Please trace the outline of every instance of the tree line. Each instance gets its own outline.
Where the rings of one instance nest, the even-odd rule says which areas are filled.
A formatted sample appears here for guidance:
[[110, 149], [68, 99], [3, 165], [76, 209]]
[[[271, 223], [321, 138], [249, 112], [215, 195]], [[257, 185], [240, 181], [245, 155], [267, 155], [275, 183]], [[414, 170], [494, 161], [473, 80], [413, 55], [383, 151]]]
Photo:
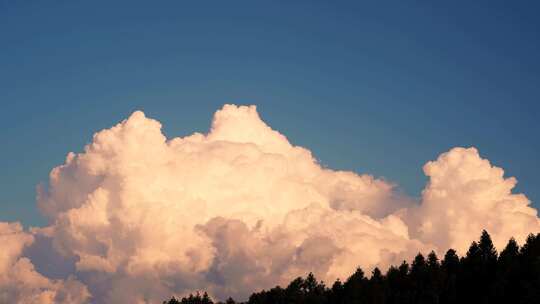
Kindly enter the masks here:
[[[498, 254], [487, 231], [483, 230], [478, 242], [472, 242], [465, 256], [459, 257], [454, 249], [449, 249], [441, 260], [432, 250], [425, 258], [420, 252], [410, 264], [405, 261], [398, 266], [392, 266], [383, 274], [379, 268], [375, 268], [369, 278], [360, 267], [344, 282], [337, 280], [330, 287], [317, 280], [311, 272], [305, 278], [299, 277], [290, 282], [285, 288], [279, 286], [253, 293], [246, 302], [237, 302], [230, 298], [224, 302], [216, 302], [220, 304], [356, 304], [455, 304], [460, 303], [491, 304], [504, 303], [527, 304], [540, 303], [540, 234], [530, 234], [521, 248], [512, 237], [503, 250]], [[196, 293], [180, 299], [172, 298], [162, 304], [215, 304], [207, 293]]]

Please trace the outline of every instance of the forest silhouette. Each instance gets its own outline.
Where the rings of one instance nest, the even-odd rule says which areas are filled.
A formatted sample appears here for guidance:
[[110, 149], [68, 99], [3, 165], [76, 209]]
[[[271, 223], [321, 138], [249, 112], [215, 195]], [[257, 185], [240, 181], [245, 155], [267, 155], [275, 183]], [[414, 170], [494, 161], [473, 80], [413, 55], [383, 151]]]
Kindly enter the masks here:
[[379, 268], [375, 268], [369, 278], [360, 267], [344, 282], [337, 280], [330, 287], [317, 280], [311, 272], [305, 278], [299, 277], [293, 280], [284, 288], [279, 286], [253, 293], [246, 302], [237, 302], [231, 298], [223, 302], [213, 302], [206, 292], [193, 294], [180, 299], [172, 298], [162, 304], [233, 304], [237, 303], [256, 304], [408, 304], [449, 304], [454, 303], [467, 304], [471, 303], [480, 304], [514, 303], [519, 304], [531, 304], [540, 303], [540, 234], [530, 234], [521, 248], [512, 237], [503, 250], [498, 254], [487, 231], [484, 230], [478, 242], [472, 242], [465, 256], [460, 258], [454, 249], [449, 249], [441, 261], [433, 251], [426, 256], [419, 253], [410, 264], [405, 261], [399, 266], [391, 266], [384, 275]]

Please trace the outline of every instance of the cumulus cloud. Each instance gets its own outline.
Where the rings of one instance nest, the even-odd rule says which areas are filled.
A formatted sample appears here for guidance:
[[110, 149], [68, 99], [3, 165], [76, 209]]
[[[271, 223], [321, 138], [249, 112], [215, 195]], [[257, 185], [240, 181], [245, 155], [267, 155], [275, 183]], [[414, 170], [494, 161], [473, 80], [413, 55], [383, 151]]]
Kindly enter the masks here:
[[0, 223], [0, 242], [1, 246], [0, 255], [0, 303], [62, 303], [66, 304], [71, 303], [82, 303], [89, 299], [89, 293], [85, 286], [71, 276], [66, 280], [51, 280], [38, 273], [29, 259], [21, 256], [23, 250], [34, 242], [34, 237], [30, 234], [23, 231], [20, 223]]
[[[99, 303], [157, 303], [167, 296], [203, 289], [218, 297], [231, 296], [241, 298], [255, 290], [285, 283], [310, 271], [327, 281], [344, 278], [358, 266], [368, 268], [396, 263], [420, 251], [451, 246], [463, 250], [484, 227], [490, 230], [497, 246], [501, 246], [511, 235], [521, 239], [531, 232], [540, 231], [540, 222], [525, 195], [511, 193], [516, 181], [512, 178], [504, 178], [502, 169], [491, 166], [475, 149], [455, 148], [425, 165], [424, 170], [430, 179], [420, 202], [401, 196], [391, 183], [371, 176], [322, 168], [308, 149], [292, 145], [285, 136], [272, 129], [261, 120], [254, 106], [225, 105], [214, 117], [210, 131], [206, 134], [197, 133], [181, 138], [168, 139], [162, 134], [160, 123], [138, 112], [112, 128], [96, 133], [91, 143], [79, 154], [69, 153], [64, 164], [52, 169], [48, 184], [38, 189], [38, 207], [49, 220], [49, 226], [29, 233], [16, 229], [21, 247], [29, 246], [35, 236], [47, 241], [49, 256], [61, 256], [69, 271], [54, 281], [38, 274], [17, 248], [9, 259], [10, 270], [20, 259], [44, 282], [40, 290], [53, 290], [56, 296], [71, 291], [70, 298], [82, 303], [90, 295]], [[39, 261], [35, 268], [46, 273], [45, 261]], [[2, 286], [17, 286], [10, 278]], [[18, 292], [32, 295], [36, 288]]]
[[505, 178], [503, 169], [491, 165], [489, 161], [480, 157], [478, 151], [474, 148], [455, 148], [450, 151], [441, 155], [437, 160], [428, 162], [424, 167], [424, 172], [429, 178], [429, 183], [423, 192], [421, 208], [410, 210], [411, 216], [415, 218], [418, 225], [413, 225], [417, 231], [419, 238], [432, 242], [441, 248], [452, 247], [464, 252], [471, 242], [470, 238], [471, 234], [486, 228], [491, 234], [496, 247], [501, 248], [507, 243], [510, 237], [515, 237], [519, 242], [523, 242], [528, 233], [540, 231], [540, 222], [537, 216], [537, 210], [529, 206], [530, 202], [525, 195], [511, 193], [517, 182], [513, 177]]

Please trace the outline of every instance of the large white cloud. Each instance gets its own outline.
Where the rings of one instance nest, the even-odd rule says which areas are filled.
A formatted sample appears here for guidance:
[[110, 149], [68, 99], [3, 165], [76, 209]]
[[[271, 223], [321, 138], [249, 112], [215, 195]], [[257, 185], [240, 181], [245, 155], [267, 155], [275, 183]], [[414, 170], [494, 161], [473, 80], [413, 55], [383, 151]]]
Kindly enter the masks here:
[[[137, 303], [158, 302], [168, 296], [202, 288], [219, 297], [231, 295], [242, 298], [254, 290], [284, 283], [311, 270], [327, 281], [346, 277], [358, 265], [368, 268], [378, 265], [384, 267], [425, 250], [453, 246], [462, 251], [483, 228], [488, 228], [499, 247], [512, 235], [521, 240], [527, 233], [540, 231], [540, 221], [525, 196], [511, 194], [516, 179], [504, 179], [502, 170], [481, 159], [475, 149], [455, 148], [424, 167], [430, 181], [419, 203], [397, 194], [392, 184], [368, 175], [322, 168], [307, 149], [291, 145], [285, 136], [267, 126], [260, 118], [255, 107], [227, 105], [216, 113], [209, 133], [169, 139], [162, 134], [160, 123], [138, 111], [113, 128], [98, 132], [82, 154], [69, 153], [65, 164], [53, 169], [47, 186], [38, 190], [38, 206], [50, 221], [49, 227], [36, 230], [33, 235], [49, 239], [52, 246], [45, 247], [72, 263], [72, 275], [85, 284], [96, 301], [102, 303]], [[75, 280], [65, 278], [62, 284]]]

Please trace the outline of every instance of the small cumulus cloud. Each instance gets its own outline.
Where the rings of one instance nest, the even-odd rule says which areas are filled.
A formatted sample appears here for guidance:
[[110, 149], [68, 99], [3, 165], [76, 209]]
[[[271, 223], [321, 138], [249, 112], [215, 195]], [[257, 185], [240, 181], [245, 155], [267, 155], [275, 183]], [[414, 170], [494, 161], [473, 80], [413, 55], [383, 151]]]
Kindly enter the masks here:
[[[38, 190], [38, 207], [49, 220], [47, 227], [25, 232], [16, 224], [1, 224], [0, 237], [14, 238], [13, 242], [2, 242], [1, 268], [11, 272], [16, 267], [27, 269], [27, 285], [19, 284], [10, 276], [0, 277], [0, 296], [17, 295], [16, 299], [27, 297], [46, 297], [77, 303], [92, 299], [100, 303], [137, 303], [158, 302], [171, 294], [180, 294], [203, 289], [220, 298], [231, 295], [240, 299], [255, 290], [282, 284], [310, 271], [327, 281], [348, 276], [355, 267], [385, 266], [434, 247], [443, 250], [451, 246], [463, 251], [482, 228], [488, 229], [499, 248], [511, 235], [522, 240], [528, 233], [540, 231], [540, 221], [525, 195], [511, 193], [516, 183], [515, 178], [504, 178], [503, 171], [480, 157], [476, 149], [455, 148], [426, 164], [424, 170], [429, 179], [420, 203], [399, 195], [392, 184], [369, 175], [328, 169], [321, 166], [307, 149], [292, 145], [286, 137], [263, 123], [255, 106], [226, 105], [215, 113], [210, 131], [206, 134], [196, 133], [186, 137], [167, 139], [161, 131], [161, 124], [138, 111], [112, 128], [97, 132], [81, 154], [69, 153], [64, 164], [52, 169], [47, 186]], [[61, 256], [67, 264], [61, 278], [47, 279], [46, 259], [33, 258], [35, 269], [28, 257], [39, 257], [39, 250], [53, 252], [42, 256]], [[25, 246], [33, 254], [24, 255]]]

